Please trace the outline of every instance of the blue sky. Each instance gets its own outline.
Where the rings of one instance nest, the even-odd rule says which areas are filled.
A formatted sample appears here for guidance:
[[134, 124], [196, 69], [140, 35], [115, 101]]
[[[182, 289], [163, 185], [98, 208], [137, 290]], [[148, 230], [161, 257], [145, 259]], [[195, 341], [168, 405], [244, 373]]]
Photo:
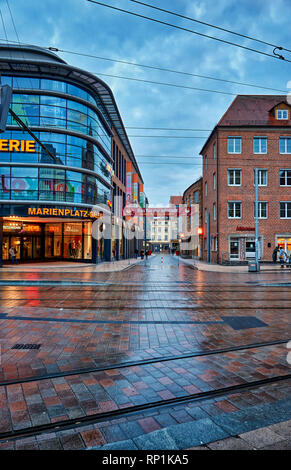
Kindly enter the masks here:
[[[287, 63], [250, 52], [118, 12], [81, 0], [45, 0], [41, 2], [34, 0], [9, 0], [19, 37], [22, 42], [43, 46], [52, 46], [64, 49], [193, 73], [266, 86], [289, 91], [286, 84], [291, 78], [291, 63]], [[184, 128], [211, 130], [230, 104], [234, 96], [136, 82], [100, 76], [112, 88], [125, 126], [143, 127]], [[151, 205], [168, 205], [169, 195], [179, 195], [201, 175], [201, 160], [199, 153], [209, 132], [140, 130], [128, 129], [128, 135], [156, 136], [147, 138], [129, 137], [145, 182], [145, 189]], [[245, 0], [241, 2], [234, 0], [170, 0], [147, 0], [151, 4], [230, 29], [291, 49], [290, 29], [291, 5], [290, 0]], [[279, 94], [275, 92], [171, 73], [140, 68], [117, 63], [60, 53], [59, 55], [69, 63], [95, 73], [101, 73], [210, 89], [237, 94]], [[191, 29], [271, 53], [272, 48], [135, 4], [127, 0], [104, 0], [103, 2]], [[14, 31], [6, 1], [2, 0], [1, 8], [8, 37], [11, 41], [17, 39]], [[139, 155], [187, 157], [193, 158], [146, 158]], [[0, 22], [0, 38], [6, 38]], [[174, 138], [159, 138], [162, 134]], [[291, 58], [291, 53], [285, 53], [286, 58]]]

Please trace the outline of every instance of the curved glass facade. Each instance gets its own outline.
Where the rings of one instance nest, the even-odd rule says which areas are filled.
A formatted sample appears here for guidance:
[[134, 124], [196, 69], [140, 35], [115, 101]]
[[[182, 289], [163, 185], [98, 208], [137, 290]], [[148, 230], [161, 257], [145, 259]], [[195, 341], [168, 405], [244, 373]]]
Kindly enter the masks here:
[[28, 200], [51, 201], [60, 201], [72, 203], [97, 204], [106, 204], [110, 197], [110, 190], [93, 176], [84, 173], [51, 167], [32, 167], [8, 166], [0, 165], [0, 199], [11, 200]]
[[[41, 141], [55, 158], [53, 159], [36, 143], [35, 148], [35, 152], [14, 152], [5, 151], [0, 153], [0, 162], [30, 163], [54, 164], [87, 169], [93, 171], [102, 177], [106, 182], [111, 183], [112, 169], [111, 163], [104, 157], [97, 146], [88, 140], [74, 136], [52, 132], [33, 132]], [[32, 140], [32, 138], [27, 132], [15, 131], [7, 131], [1, 134], [1, 139], [8, 140], [12, 139], [23, 140]]]
[[[110, 122], [99, 99], [78, 86], [63, 81], [40, 78], [10, 76], [2, 76], [2, 83], [13, 86], [12, 109], [29, 128], [38, 127], [52, 128], [52, 132], [35, 131], [34, 133], [46, 147], [51, 155], [35, 142], [34, 151], [27, 152], [22, 150], [27, 147], [10, 149], [8, 142], [12, 141], [32, 141], [29, 133], [19, 130], [8, 130], [0, 135], [3, 144], [0, 150], [0, 199], [11, 200], [58, 201], [80, 204], [108, 204], [111, 199], [111, 180], [113, 172], [111, 162], [107, 155], [111, 156], [111, 136], [97, 113], [88, 105], [77, 101], [81, 99], [98, 107], [105, 119]], [[76, 97], [76, 102], [68, 96], [55, 96], [53, 92], [66, 94]], [[7, 125], [18, 125], [9, 114]], [[88, 174], [77, 169], [89, 170], [97, 175]], [[69, 135], [70, 130], [83, 136]], [[17, 89], [26, 89], [27, 93], [19, 93]], [[26, 167], [20, 164], [33, 164]], [[34, 90], [34, 94], [29, 94], [30, 90]], [[61, 164], [65, 169], [58, 168]], [[94, 140], [98, 141], [99, 145], [95, 144]], [[46, 95], [46, 90], [51, 93]], [[86, 136], [91, 137], [90, 141]]]

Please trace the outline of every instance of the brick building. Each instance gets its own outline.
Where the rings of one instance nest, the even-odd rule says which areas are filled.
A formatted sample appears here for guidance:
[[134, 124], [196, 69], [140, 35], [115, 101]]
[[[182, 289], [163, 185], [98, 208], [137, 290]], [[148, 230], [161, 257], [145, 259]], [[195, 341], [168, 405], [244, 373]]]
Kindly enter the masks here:
[[[202, 228], [203, 226], [203, 178], [201, 177], [197, 180], [186, 189], [183, 194], [183, 204], [188, 205], [186, 206], [196, 205], [197, 209], [193, 215], [187, 215], [187, 232], [193, 231], [193, 234], [187, 245], [183, 247], [183, 242], [181, 245], [181, 255], [184, 257], [190, 257], [201, 258], [203, 242]], [[186, 237], [185, 240], [189, 238], [190, 237]]]
[[262, 261], [270, 261], [276, 244], [282, 247], [291, 255], [291, 110], [286, 96], [262, 95], [238, 95], [213, 130], [200, 152], [203, 158], [203, 259], [214, 262], [244, 262], [255, 256], [255, 231], [254, 202], [255, 198], [254, 169], [258, 167], [259, 177], [259, 256]]

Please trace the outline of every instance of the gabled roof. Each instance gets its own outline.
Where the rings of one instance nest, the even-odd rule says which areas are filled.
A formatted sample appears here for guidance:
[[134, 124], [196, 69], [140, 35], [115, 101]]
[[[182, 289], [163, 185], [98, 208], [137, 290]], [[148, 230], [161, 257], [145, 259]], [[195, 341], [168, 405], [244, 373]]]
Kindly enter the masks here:
[[[277, 120], [272, 112], [275, 106], [283, 103], [287, 106], [291, 107], [291, 98], [287, 95], [237, 95], [231, 104], [212, 131], [205, 143], [200, 153], [201, 154], [216, 130], [220, 127], [264, 127], [268, 126], [289, 127], [291, 126], [291, 120]], [[290, 104], [287, 102], [290, 98]]]
[[[270, 112], [276, 105], [283, 103], [289, 106], [287, 100], [287, 96], [283, 95], [238, 95], [227, 110], [218, 123], [218, 126], [222, 126], [259, 125], [277, 125], [281, 126], [282, 122], [275, 119]], [[291, 121], [287, 124], [291, 126]]]

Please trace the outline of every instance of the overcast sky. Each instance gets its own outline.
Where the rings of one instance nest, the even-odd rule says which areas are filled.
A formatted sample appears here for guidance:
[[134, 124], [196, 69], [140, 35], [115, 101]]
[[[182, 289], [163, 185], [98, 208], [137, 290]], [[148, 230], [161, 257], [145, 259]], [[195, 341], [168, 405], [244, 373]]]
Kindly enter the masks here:
[[[291, 78], [291, 64], [218, 42], [93, 4], [85, 0], [8, 0], [20, 41], [41, 46], [53, 46], [58, 48], [181, 71], [254, 84], [289, 91], [286, 84]], [[199, 153], [208, 134], [233, 100], [234, 96], [132, 81], [99, 75], [112, 89], [125, 126], [139, 127], [203, 129], [205, 131], [166, 131], [127, 129], [128, 135], [151, 136], [155, 137], [129, 137], [142, 173], [150, 205], [168, 205], [170, 195], [182, 195], [185, 189], [201, 176], [201, 160]], [[167, 9], [291, 49], [290, 29], [291, 5], [290, 0], [201, 0], [144, 0], [154, 5]], [[267, 90], [154, 70], [69, 54], [59, 53], [61, 57], [69, 63], [95, 73], [102, 73], [214, 90], [237, 94], [281, 94]], [[272, 53], [273, 48], [135, 4], [128, 0], [103, 0], [103, 2], [171, 23], [267, 52]], [[13, 41], [17, 39], [9, 13], [6, 0], [2, 0], [1, 7], [8, 38]], [[1, 39], [6, 38], [0, 21]], [[163, 158], [158, 156], [193, 157], [189, 158]], [[285, 57], [291, 59], [291, 53], [284, 52]], [[183, 138], [160, 138], [161, 135]], [[149, 159], [140, 155], [155, 156]]]

